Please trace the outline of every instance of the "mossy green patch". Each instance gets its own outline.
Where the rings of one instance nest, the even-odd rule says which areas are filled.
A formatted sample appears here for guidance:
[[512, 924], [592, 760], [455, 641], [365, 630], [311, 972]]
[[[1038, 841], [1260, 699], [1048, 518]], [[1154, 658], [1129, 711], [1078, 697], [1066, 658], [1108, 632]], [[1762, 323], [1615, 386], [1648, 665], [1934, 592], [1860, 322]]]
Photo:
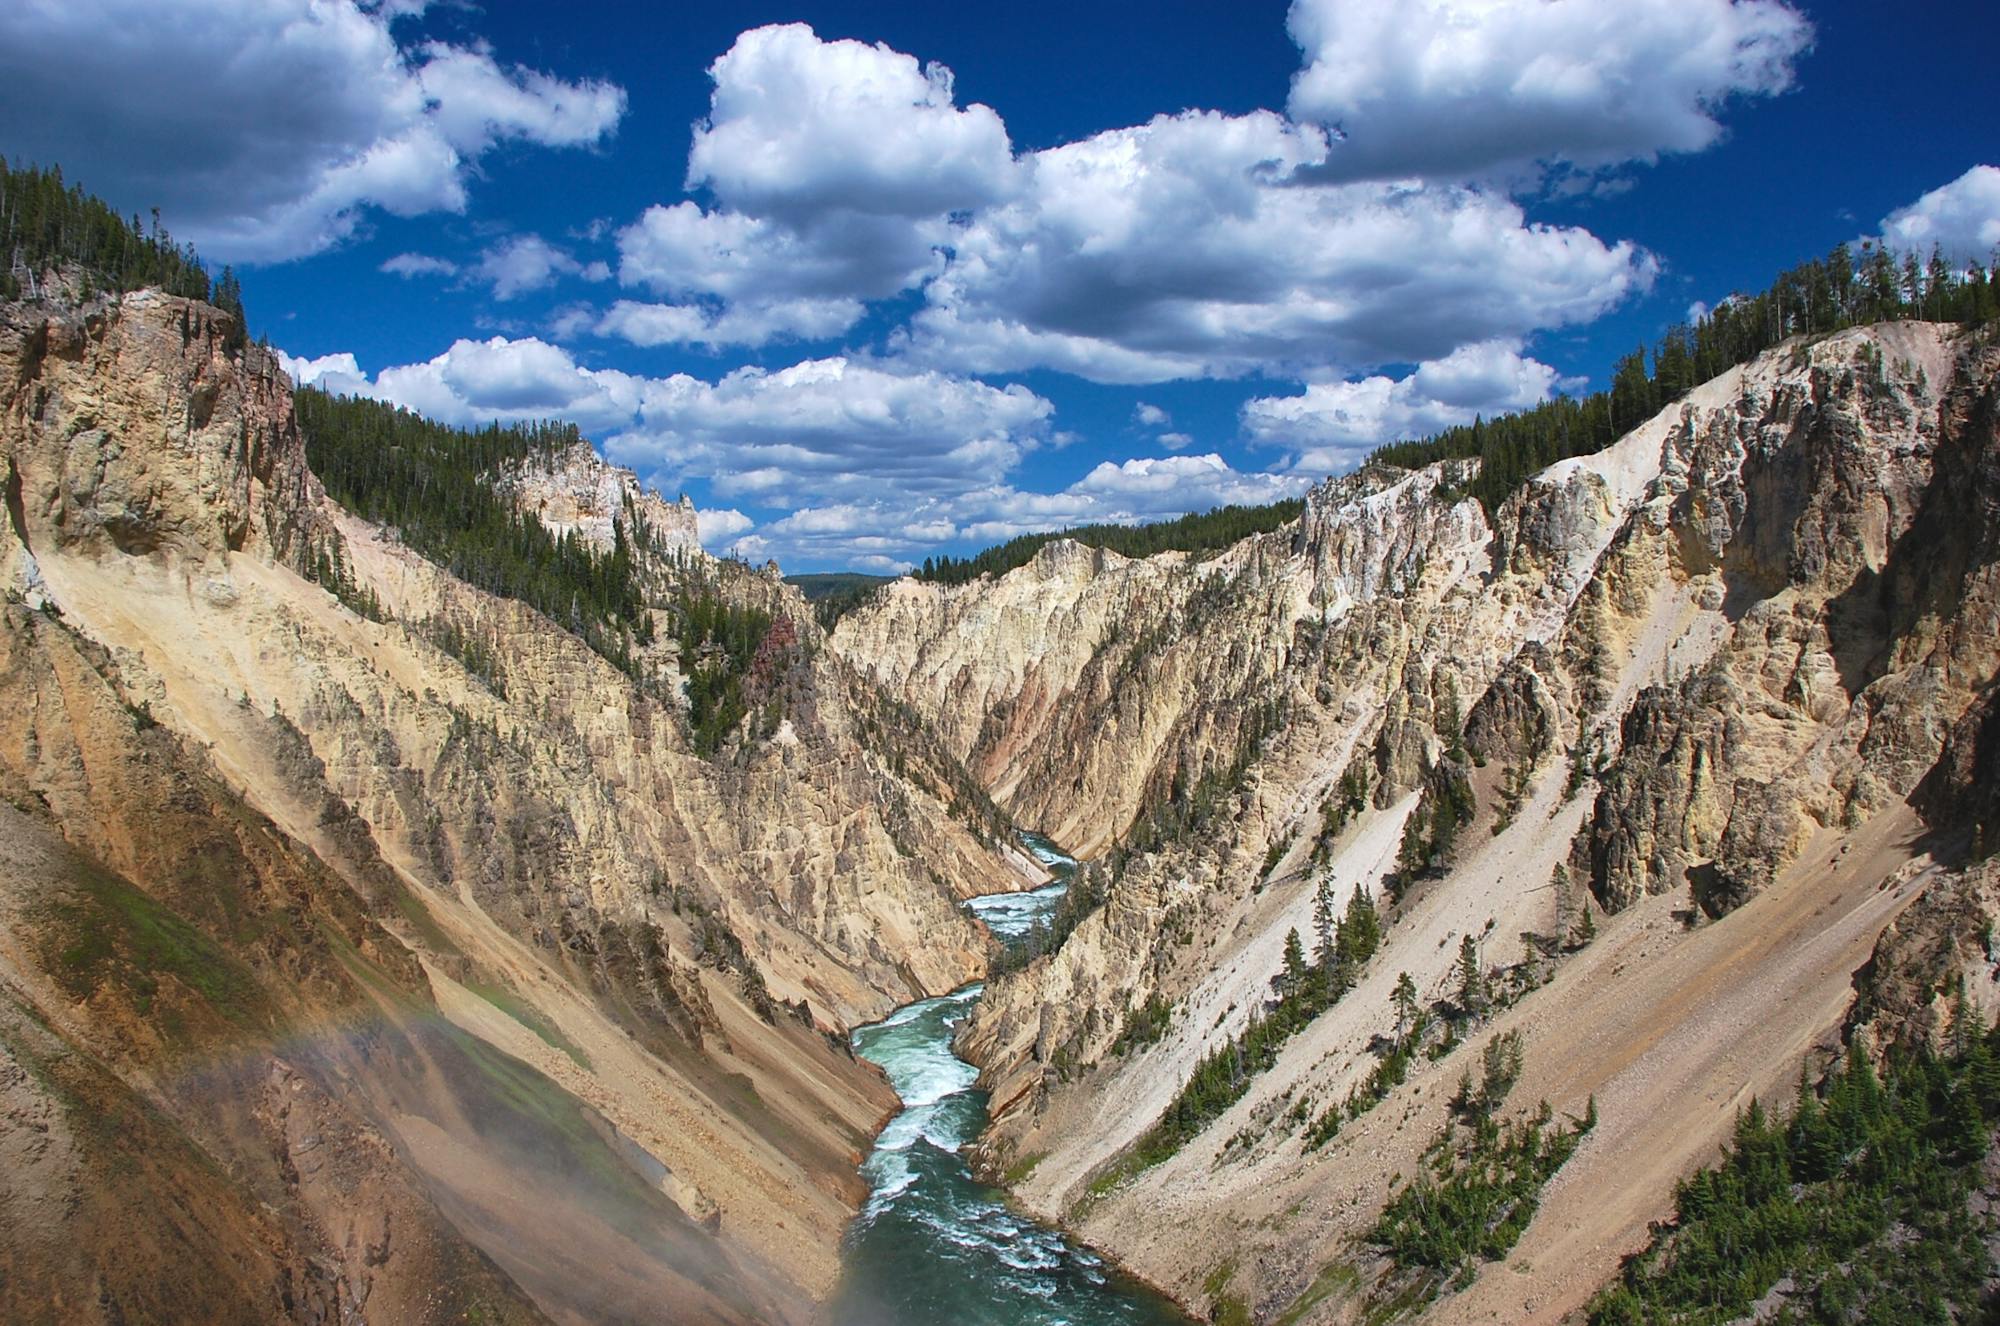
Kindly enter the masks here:
[[441, 927], [426, 903], [407, 887], [399, 887], [394, 891], [393, 904], [397, 912], [425, 945], [435, 953], [446, 956], [462, 956], [462, 952]]
[[546, 1044], [564, 1053], [584, 1071], [593, 1071], [593, 1065], [587, 1054], [533, 1007], [512, 991], [504, 987], [476, 982], [467, 982], [466, 988], [532, 1032]]
[[[49, 972], [73, 999], [88, 999], [109, 985], [123, 991], [142, 1015], [151, 1015], [164, 989], [171, 982], [194, 995], [225, 1020], [245, 1029], [266, 1027], [270, 1017], [269, 1002], [251, 970], [180, 915], [122, 879], [98, 868], [80, 866], [47, 907], [53, 946]], [[165, 1008], [160, 1023], [172, 1040], [189, 1034], [181, 1011]]]
[[1026, 1180], [1044, 1159], [1046, 1154], [1037, 1152], [1021, 1157], [1005, 1170], [1001, 1177], [1004, 1186], [1012, 1187]]
[[554, 1143], [563, 1153], [550, 1161], [556, 1172], [588, 1175], [600, 1195], [621, 1199], [631, 1207], [634, 1218], [657, 1218], [646, 1201], [647, 1187], [637, 1174], [612, 1152], [604, 1137], [585, 1115], [581, 1101], [531, 1066], [448, 1023], [443, 1030], [486, 1082], [489, 1100], [530, 1127], [516, 1134], [544, 1148]]
[[1203, 1289], [1210, 1302], [1210, 1321], [1217, 1326], [1251, 1326], [1251, 1316], [1246, 1302], [1240, 1297], [1226, 1292], [1236, 1270], [1235, 1258], [1228, 1258], [1214, 1267], [1204, 1279]]
[[1312, 1282], [1276, 1320], [1274, 1326], [1293, 1326], [1315, 1307], [1338, 1293], [1348, 1293], [1359, 1287], [1361, 1277], [1355, 1267], [1345, 1261], [1335, 1261], [1323, 1266]]

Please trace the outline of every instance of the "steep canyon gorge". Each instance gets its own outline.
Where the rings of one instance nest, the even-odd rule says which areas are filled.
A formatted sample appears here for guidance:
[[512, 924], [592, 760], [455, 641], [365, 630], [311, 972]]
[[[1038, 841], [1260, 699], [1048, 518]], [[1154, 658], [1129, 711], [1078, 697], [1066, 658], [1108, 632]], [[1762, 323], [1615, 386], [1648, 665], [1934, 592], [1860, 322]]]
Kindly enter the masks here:
[[[703, 553], [692, 515], [579, 444], [508, 461], [492, 488], [559, 538], [628, 560], [645, 616], [617, 659], [570, 621], [479, 582], [328, 496], [285, 373], [211, 306], [154, 291], [94, 296], [72, 289], [0, 305], [0, 446], [7, 466], [0, 644], [0, 1138], [11, 1177], [0, 1200], [1, 1304], [18, 1320], [815, 1321], [838, 1289], [844, 1232], [870, 1195], [860, 1165], [899, 1098], [850, 1037], [899, 1008], [986, 982], [952, 1042], [989, 1101], [974, 1168], [1195, 1313], [1221, 1320], [1358, 1322], [1392, 1304], [1422, 1320], [1559, 1320], [1586, 1307], [1756, 1097], [1776, 1101], [1851, 1045], [1941, 1044], [1964, 1009], [2000, 1012], [1992, 955], [2000, 639], [2000, 347], [1954, 325], [1903, 321], [1791, 341], [1696, 388], [1605, 450], [1547, 467], [1490, 511], [1470, 490], [1478, 461], [1367, 467], [1315, 487], [1296, 522], [1214, 553], [1133, 557], [1059, 540], [1013, 571], [954, 585], [898, 579], [827, 628], [776, 573]], [[1450, 1284], [1415, 1283], [1369, 1236], [1455, 1110], [1453, 1083], [1512, 1053], [1511, 1101], [1591, 1121], [1506, 1254]], [[1324, 930], [1325, 898], [1379, 915], [1379, 942], [1211, 1108], [1173, 1115], [1204, 1062], [1266, 1023], [1287, 996], [1288, 934]], [[742, 672], [743, 710], [711, 741], [692, 723], [686, 684], [711, 648], [673, 630], [697, 602], [770, 621]], [[1054, 892], [1017, 828], [1045, 835], [1085, 863], [1034, 943], [973, 897]]]

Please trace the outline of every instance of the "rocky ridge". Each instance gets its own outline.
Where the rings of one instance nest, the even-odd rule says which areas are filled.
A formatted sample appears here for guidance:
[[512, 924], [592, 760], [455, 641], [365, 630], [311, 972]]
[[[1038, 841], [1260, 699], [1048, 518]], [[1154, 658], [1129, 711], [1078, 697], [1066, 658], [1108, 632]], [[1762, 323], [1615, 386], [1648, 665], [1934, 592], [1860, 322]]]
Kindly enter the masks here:
[[610, 547], [614, 538], [613, 523], [628, 511], [636, 514], [654, 533], [656, 549], [668, 556], [702, 557], [696, 509], [685, 493], [672, 504], [639, 482], [634, 471], [608, 464], [589, 444], [579, 444], [544, 463], [533, 461], [521, 463], [506, 477], [505, 485], [522, 508], [555, 533], [576, 532], [599, 546]]

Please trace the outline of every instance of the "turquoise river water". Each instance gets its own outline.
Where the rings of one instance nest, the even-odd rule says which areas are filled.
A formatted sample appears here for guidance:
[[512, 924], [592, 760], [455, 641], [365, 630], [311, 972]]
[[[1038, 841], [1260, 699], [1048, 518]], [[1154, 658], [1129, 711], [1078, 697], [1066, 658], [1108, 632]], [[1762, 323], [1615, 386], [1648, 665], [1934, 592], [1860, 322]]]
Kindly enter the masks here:
[[[939, 997], [917, 1001], [854, 1033], [855, 1052], [884, 1068], [904, 1107], [885, 1127], [863, 1167], [872, 1195], [848, 1233], [843, 1283], [831, 1310], [835, 1326], [1186, 1326], [1190, 1320], [1169, 1303], [1067, 1236], [1011, 1207], [1002, 1191], [979, 1182], [959, 1154], [987, 1122], [987, 1094], [975, 1088], [976, 1070], [951, 1052], [951, 1039], [983, 988], [976, 983]], [[1028, 835], [1027, 845], [1058, 877], [1038, 891], [976, 898], [968, 905], [1005, 944], [1021, 944], [1061, 897], [1076, 863], [1044, 840]]]

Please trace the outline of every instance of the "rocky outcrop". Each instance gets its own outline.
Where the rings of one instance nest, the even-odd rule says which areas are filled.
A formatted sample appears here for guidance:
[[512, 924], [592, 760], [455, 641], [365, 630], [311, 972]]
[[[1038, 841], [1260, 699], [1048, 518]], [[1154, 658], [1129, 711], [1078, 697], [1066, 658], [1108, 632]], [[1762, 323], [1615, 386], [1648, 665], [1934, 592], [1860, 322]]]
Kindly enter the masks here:
[[1477, 761], [1531, 766], [1554, 749], [1563, 733], [1563, 708], [1542, 677], [1557, 671], [1558, 663], [1543, 646], [1531, 643], [1507, 663], [1469, 712], [1464, 729], [1464, 742]]
[[0, 571], [18, 594], [29, 589], [35, 555], [112, 553], [172, 557], [212, 599], [227, 600], [227, 555], [240, 552], [282, 562], [295, 561], [310, 541], [329, 535], [319, 490], [290, 419], [290, 383], [271, 355], [227, 351], [227, 320], [210, 307], [149, 290], [116, 301], [99, 299], [88, 305], [23, 303], [0, 304], [0, 340], [6, 347], [7, 504], [12, 535]]
[[2000, 691], [1990, 690], [1963, 715], [1947, 737], [1941, 758], [1918, 790], [1917, 804], [1933, 823], [1961, 826], [1969, 837], [1968, 852], [1977, 859], [2000, 852]]
[[1931, 869], [1934, 877], [1921, 896], [1880, 934], [1868, 962], [1854, 974], [1855, 1000], [1844, 1028], [1849, 1039], [1862, 1032], [1860, 1043], [1878, 1052], [1924, 1046], [1940, 1053], [1991, 1026], [2000, 1010], [2000, 952], [1995, 949], [1995, 926], [2000, 917], [2000, 863], [1988, 860], [1960, 870]]
[[1621, 757], [1608, 772], [1574, 866], [1608, 907], [1626, 906], [1638, 895], [1694, 885], [1699, 903], [1713, 915], [1741, 903], [1793, 859], [1814, 830], [1856, 822], [1909, 796], [1937, 762], [1949, 730], [2000, 666], [2000, 604], [1994, 599], [1993, 361], [1988, 350], [1953, 351], [1937, 329], [1919, 325], [1845, 334], [1752, 366], [1733, 401], [1683, 409], [1646, 502], [1661, 532], [1632, 528], [1606, 554], [1607, 563], [1642, 555], [1642, 545], [1663, 539], [1673, 576], [1718, 580], [1729, 630], [1713, 653], [1681, 679], [1642, 695], [1621, 721]]
[[644, 526], [650, 532], [652, 545], [664, 555], [698, 556], [701, 551], [696, 509], [684, 493], [674, 504], [640, 483], [632, 470], [610, 465], [587, 443], [580, 443], [553, 456], [532, 458], [515, 466], [504, 482], [520, 507], [557, 534], [573, 532], [602, 547], [613, 546], [615, 521]]

